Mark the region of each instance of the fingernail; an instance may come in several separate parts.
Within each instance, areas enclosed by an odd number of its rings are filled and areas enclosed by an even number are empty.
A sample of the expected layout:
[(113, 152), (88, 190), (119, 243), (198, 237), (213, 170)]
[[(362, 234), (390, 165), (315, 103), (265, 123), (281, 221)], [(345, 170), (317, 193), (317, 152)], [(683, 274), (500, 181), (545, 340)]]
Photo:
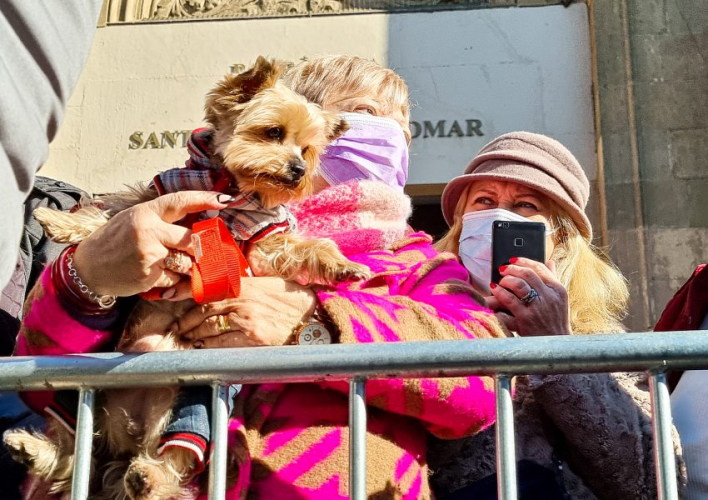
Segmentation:
[(192, 344), (195, 349), (200, 349), (204, 347), (204, 343), (203, 340), (197, 340)]
[(499, 272), (502, 273), (506, 270), (508, 266), (507, 265), (503, 265), (499, 267)]
[(509, 259), (509, 261), (511, 264), (515, 264), (518, 260), (518, 258), (517, 257), (513, 257)]
[(161, 293), (160, 297), (165, 300), (169, 300), (175, 296), (177, 292), (176, 288), (172, 287), (165, 290)]
[(492, 283), (491, 281), (490, 286), (491, 289), (495, 289), (497, 286), (497, 284), (493, 282)]
[(221, 194), (217, 196), (217, 198), (218, 202), (224, 204), (232, 203), (236, 201), (236, 200), (233, 196), (226, 194)]

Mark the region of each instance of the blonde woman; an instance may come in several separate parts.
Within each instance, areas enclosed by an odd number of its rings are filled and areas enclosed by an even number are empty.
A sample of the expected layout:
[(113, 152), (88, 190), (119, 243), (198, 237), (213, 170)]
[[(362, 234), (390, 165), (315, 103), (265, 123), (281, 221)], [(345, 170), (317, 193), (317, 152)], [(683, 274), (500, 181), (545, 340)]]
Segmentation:
[[(627, 283), (615, 266), (591, 245), (592, 227), (585, 213), (590, 184), (577, 160), (562, 144), (546, 136), (523, 132), (502, 135), (485, 146), (472, 161), (463, 174), (449, 182), (442, 196), (443, 213), (451, 229), (437, 244), (437, 250), (455, 252), (468, 270), (473, 286), (486, 297), (487, 305), (519, 336), (605, 333), (623, 331), (621, 322), (628, 298)], [(627, 374), (585, 374), (581, 375), (535, 375), (516, 378), (515, 412), (520, 499), (654, 499), (656, 495), (648, 394), (640, 376)], [(432, 482), (438, 498), (483, 500), (496, 498), (494, 434), (491, 429), (465, 440), (432, 443), (431, 467), (435, 472)], [(498, 284), (491, 283), (491, 229), (494, 220), (543, 222), (547, 228), (547, 264), (519, 258), (500, 269), (502, 277)], [(679, 466), (682, 481), (684, 470)]]

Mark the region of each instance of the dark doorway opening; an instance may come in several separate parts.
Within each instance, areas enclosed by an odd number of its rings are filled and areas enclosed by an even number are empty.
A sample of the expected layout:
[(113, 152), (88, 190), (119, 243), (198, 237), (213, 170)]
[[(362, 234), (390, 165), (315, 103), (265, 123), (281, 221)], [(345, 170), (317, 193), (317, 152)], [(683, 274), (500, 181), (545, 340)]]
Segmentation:
[(413, 198), (413, 213), (409, 223), (416, 231), (424, 231), (432, 236), (436, 241), (447, 232), (448, 228), (442, 213), (439, 196), (422, 196)]

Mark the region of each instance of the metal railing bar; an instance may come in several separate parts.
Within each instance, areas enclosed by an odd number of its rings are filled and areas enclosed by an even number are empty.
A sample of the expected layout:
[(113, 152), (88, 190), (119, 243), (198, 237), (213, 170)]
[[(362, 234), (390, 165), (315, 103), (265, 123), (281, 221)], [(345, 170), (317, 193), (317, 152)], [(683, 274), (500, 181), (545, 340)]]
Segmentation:
[(100, 354), (33, 357), (16, 357), (0, 359), (0, 390), (54, 390), (90, 387), (96, 388), (184, 385), (208, 385), (215, 381), (250, 383), (285, 383), (332, 380), (348, 380), (354, 377), (377, 378), (417, 378), (502, 373), (511, 375), (543, 373), (547, 374), (628, 371), (640, 372), (669, 367), (673, 369), (708, 369), (708, 331), (679, 332), (614, 334), (424, 342), (405, 342), (347, 345), (265, 347), (234, 349), (158, 352), (139, 354), (104, 353)]
[(226, 493), (226, 478), (229, 412), (229, 389), (228, 385), (212, 384), (212, 406), (210, 458), (208, 479), (209, 499), (224, 500)]
[(652, 414), (653, 447), (655, 463), (658, 496), (658, 500), (678, 500), (678, 488), (676, 472), (676, 463), (672, 435), (672, 423), (670, 398), (665, 371), (650, 373), (649, 383), (651, 396)]
[(350, 482), (349, 486), (350, 500), (366, 500), (366, 449), (367, 415), (365, 400), (365, 380), (360, 378), (350, 379), (349, 402), (349, 436), (350, 440), (349, 453), (349, 476)]
[(74, 467), (71, 486), (71, 500), (85, 500), (89, 498), (89, 486), (91, 470), (93, 440), (94, 432), (94, 408), (95, 390), (86, 388), (80, 390), (75, 434)]
[(511, 378), (504, 374), (498, 374), (495, 378), (496, 424), (495, 430), (496, 444), (496, 463), (498, 496), (498, 500), (517, 500), (517, 480), (515, 450), (514, 417), (511, 389)]

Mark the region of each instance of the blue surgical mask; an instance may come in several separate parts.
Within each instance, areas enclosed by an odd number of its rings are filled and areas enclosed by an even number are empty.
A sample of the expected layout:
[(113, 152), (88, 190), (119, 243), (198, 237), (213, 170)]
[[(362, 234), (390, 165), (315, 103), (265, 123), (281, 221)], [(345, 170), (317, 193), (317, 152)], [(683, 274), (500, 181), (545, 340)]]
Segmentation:
[(392, 119), (357, 113), (346, 113), (342, 115), (351, 128), (329, 146), (321, 156), (321, 174), (330, 185), (336, 185), (354, 180), (376, 180), (402, 191), (408, 177), (408, 147), (405, 135), (399, 123)]

